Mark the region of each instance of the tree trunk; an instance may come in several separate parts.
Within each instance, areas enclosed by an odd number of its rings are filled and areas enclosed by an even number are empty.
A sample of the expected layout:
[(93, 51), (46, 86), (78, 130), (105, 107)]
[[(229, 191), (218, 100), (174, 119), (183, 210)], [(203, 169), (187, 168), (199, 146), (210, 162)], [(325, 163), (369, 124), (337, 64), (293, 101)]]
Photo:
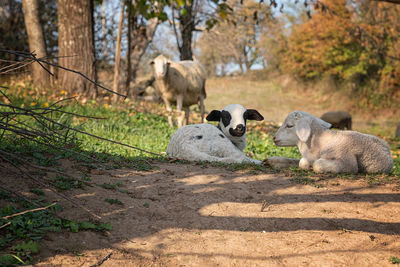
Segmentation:
[(157, 27), (159, 22), (157, 18), (150, 19), (147, 24), (139, 22), (137, 17), (132, 16), (130, 26), (131, 24), (131, 37), (130, 46), (131, 50), (130, 61), (132, 66), (132, 70), (130, 74), (131, 75), (131, 79), (135, 82), (137, 76), (137, 72), (139, 68), (140, 61), (146, 50), (148, 46), (152, 41)]
[(131, 36), (131, 32), (132, 26), (131, 27), (132, 7), (132, 3), (128, 2), (128, 8), (127, 12), (128, 16), (127, 35), (127, 54), (126, 59), (127, 65), (125, 87), (126, 96), (130, 97), (129, 96), (130, 90), (130, 83), (132, 79), (131, 78), (132, 66), (130, 58), (131, 56), (131, 40), (132, 40)]
[[(46, 57), (46, 50), (44, 37), (42, 28), (39, 19), (38, 0), (22, 0), (23, 10), (26, 28), (28, 36), (30, 52), (33, 52), (37, 58), (41, 58)], [(31, 65), (32, 69), (33, 83), (37, 86), (47, 86), (49, 83), (50, 77), (49, 73), (45, 70), (38, 63), (34, 63)]]
[[(82, 73), (92, 80), (96, 80), (95, 59), (93, 20), (93, 1), (89, 0), (58, 0), (58, 23), (59, 45), (59, 64), (64, 67), (69, 68)], [(60, 86), (69, 92), (83, 96), (93, 98), (97, 96), (96, 87), (91, 82), (74, 73), (60, 69), (58, 75), (58, 82)]]
[[(122, 29), (124, 17), (125, 2), (126, 1), (122, 0), (120, 16), (120, 20), (119, 22), (117, 36), (116, 45), (115, 56), (114, 73), (113, 90), (116, 92), (121, 93), (121, 91), (119, 87), (119, 81), (120, 65), (121, 45)], [(113, 102), (117, 102), (119, 98), (119, 96), (115, 94), (113, 97)]]
[(192, 5), (185, 5), (185, 10), (186, 8), (187, 12), (185, 15), (180, 14), (179, 16), (180, 26), (181, 36), (182, 40), (181, 47), (179, 47), (180, 53), (180, 59), (183, 60), (193, 60), (192, 45), (192, 39), (193, 31), (195, 30), (194, 19), (192, 11)]
[(102, 45), (102, 49), (103, 59), (104, 61), (107, 57), (107, 39), (106, 34), (107, 36), (106, 25), (106, 11), (105, 7), (106, 3), (106, 0), (103, 0), (102, 5), (102, 14), (101, 18), (102, 28), (102, 38), (103, 36)]

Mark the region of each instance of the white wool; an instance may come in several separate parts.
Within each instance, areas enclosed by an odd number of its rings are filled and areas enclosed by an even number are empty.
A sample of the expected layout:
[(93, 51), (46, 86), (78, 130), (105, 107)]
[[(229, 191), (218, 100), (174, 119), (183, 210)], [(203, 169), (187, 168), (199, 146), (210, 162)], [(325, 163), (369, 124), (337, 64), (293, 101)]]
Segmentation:
[(309, 114), (296, 111), (289, 114), (280, 128), (274, 136), (274, 141), (277, 146), (297, 146), (303, 158), (299, 162), (299, 168), (307, 169), (312, 167), (315, 172), (350, 173), (364, 172), (367, 173), (389, 173), (393, 166), (393, 162), (389, 148), (386, 142), (378, 137), (353, 131), (332, 131), (322, 126), (321, 120)]
[(177, 130), (171, 139), (167, 149), (167, 155), (181, 159), (192, 161), (204, 161), (228, 163), (247, 163), (262, 164), (262, 162), (248, 157), (229, 140), (223, 133), (223, 132), (216, 127), (210, 124), (194, 124), (188, 125), (182, 127)]
[[(206, 79), (206, 73), (204, 69), (198, 61), (182, 61), (174, 62), (169, 60), (161, 54), (151, 62), (153, 69), (155, 80), (154, 84), (165, 104), (168, 112), (168, 121), (171, 128), (173, 126), (172, 117), (172, 103), (176, 102), (177, 117), (179, 127), (183, 126), (183, 114), (185, 117), (185, 122), (187, 125), (189, 118), (189, 106), (199, 103), (202, 122), (204, 115), (204, 100), (206, 97), (205, 85)], [(181, 111), (183, 107), (185, 114)]]

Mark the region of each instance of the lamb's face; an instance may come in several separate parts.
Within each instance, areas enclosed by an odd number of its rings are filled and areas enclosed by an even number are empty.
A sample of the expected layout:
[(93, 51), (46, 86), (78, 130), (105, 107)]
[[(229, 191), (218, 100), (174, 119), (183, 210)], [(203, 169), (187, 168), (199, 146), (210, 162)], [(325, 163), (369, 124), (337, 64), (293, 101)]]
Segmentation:
[(326, 128), (330, 128), (330, 124), (306, 112), (300, 111), (294, 111), (289, 114), (282, 125), (278, 130), (273, 139), (274, 143), (278, 146), (295, 146), (300, 142), (306, 142), (311, 134), (311, 122), (314, 120), (319, 123), (322, 127)]
[(153, 65), (153, 69), (155, 77), (158, 79), (164, 78), (167, 73), (168, 68), (170, 64), (170, 62), (167, 58), (162, 55), (160, 55), (150, 62), (151, 65)]
[(220, 111), (214, 110), (205, 118), (209, 121), (218, 121), (220, 127), (222, 131), (228, 138), (237, 137), (241, 137), (245, 134), (246, 130), (246, 120), (256, 120), (260, 121), (264, 119), (262, 115), (258, 111), (251, 109), (245, 109), (242, 105), (238, 104), (232, 104), (225, 107)]

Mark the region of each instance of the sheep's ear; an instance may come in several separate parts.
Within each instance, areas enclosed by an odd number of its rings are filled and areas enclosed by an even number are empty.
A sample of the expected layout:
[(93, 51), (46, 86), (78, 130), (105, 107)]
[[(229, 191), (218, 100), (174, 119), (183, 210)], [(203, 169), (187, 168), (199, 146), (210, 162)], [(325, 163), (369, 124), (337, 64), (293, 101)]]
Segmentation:
[(305, 142), (308, 140), (311, 134), (311, 124), (310, 120), (306, 119), (300, 119), (296, 124), (295, 128), (296, 132), (296, 134), (300, 140), (300, 141)]
[(156, 62), (152, 61), (148, 64), (151, 65), (152, 65)]
[(264, 119), (264, 118), (257, 110), (251, 109), (247, 109), (244, 114), (244, 118), (248, 120), (255, 120), (260, 121)]
[(329, 123), (319, 118), (315, 118), (318, 123), (323, 127), (327, 129), (330, 129), (332, 125)]
[(217, 110), (212, 110), (208, 115), (206, 118), (206, 120), (211, 121), (220, 121), (221, 115), (221, 111)]

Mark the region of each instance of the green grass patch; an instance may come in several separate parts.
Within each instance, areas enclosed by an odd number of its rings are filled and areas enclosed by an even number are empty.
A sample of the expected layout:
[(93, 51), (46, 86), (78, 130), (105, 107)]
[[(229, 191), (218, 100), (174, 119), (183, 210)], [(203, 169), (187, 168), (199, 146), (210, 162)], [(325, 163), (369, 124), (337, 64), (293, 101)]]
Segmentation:
[(390, 256), (389, 258), (389, 262), (391, 262), (393, 264), (400, 264), (400, 258), (394, 256)]
[(73, 188), (83, 188), (83, 182), (72, 178), (64, 177), (60, 175), (56, 175), (56, 181), (55, 185), (58, 190), (61, 191), (69, 190)]
[(105, 202), (109, 202), (108, 203), (113, 205), (114, 204), (119, 205), (123, 205), (123, 202), (119, 201), (121, 200), (115, 199), (105, 199)]
[(33, 188), (29, 190), (31, 191), (29, 192), (31, 192), (37, 195), (38, 196), (43, 196), (44, 195), (44, 191), (43, 191), (39, 189)]
[[(111, 224), (101, 224), (89, 222), (81, 222), (68, 220), (55, 216), (55, 213), (63, 208), (58, 204), (46, 210), (35, 211), (12, 217), (5, 219), (0, 219), (0, 227), (3, 226), (0, 238), (0, 266), (11, 266), (23, 264), (28, 264), (33, 260), (33, 256), (39, 252), (40, 248), (40, 242), (48, 231), (56, 232), (63, 231), (77, 232), (84, 230), (90, 230), (103, 232), (111, 230)], [(5, 192), (0, 191), (1, 198), (10, 204), (0, 209), (0, 217), (5, 217), (38, 207), (22, 199), (12, 197)], [(49, 204), (41, 201), (33, 202), (40, 206), (45, 206)]]
[(119, 187), (123, 187), (124, 185), (123, 183), (119, 182), (112, 184), (108, 183), (104, 183), (100, 185), (102, 187), (106, 189), (113, 190), (117, 189)]

